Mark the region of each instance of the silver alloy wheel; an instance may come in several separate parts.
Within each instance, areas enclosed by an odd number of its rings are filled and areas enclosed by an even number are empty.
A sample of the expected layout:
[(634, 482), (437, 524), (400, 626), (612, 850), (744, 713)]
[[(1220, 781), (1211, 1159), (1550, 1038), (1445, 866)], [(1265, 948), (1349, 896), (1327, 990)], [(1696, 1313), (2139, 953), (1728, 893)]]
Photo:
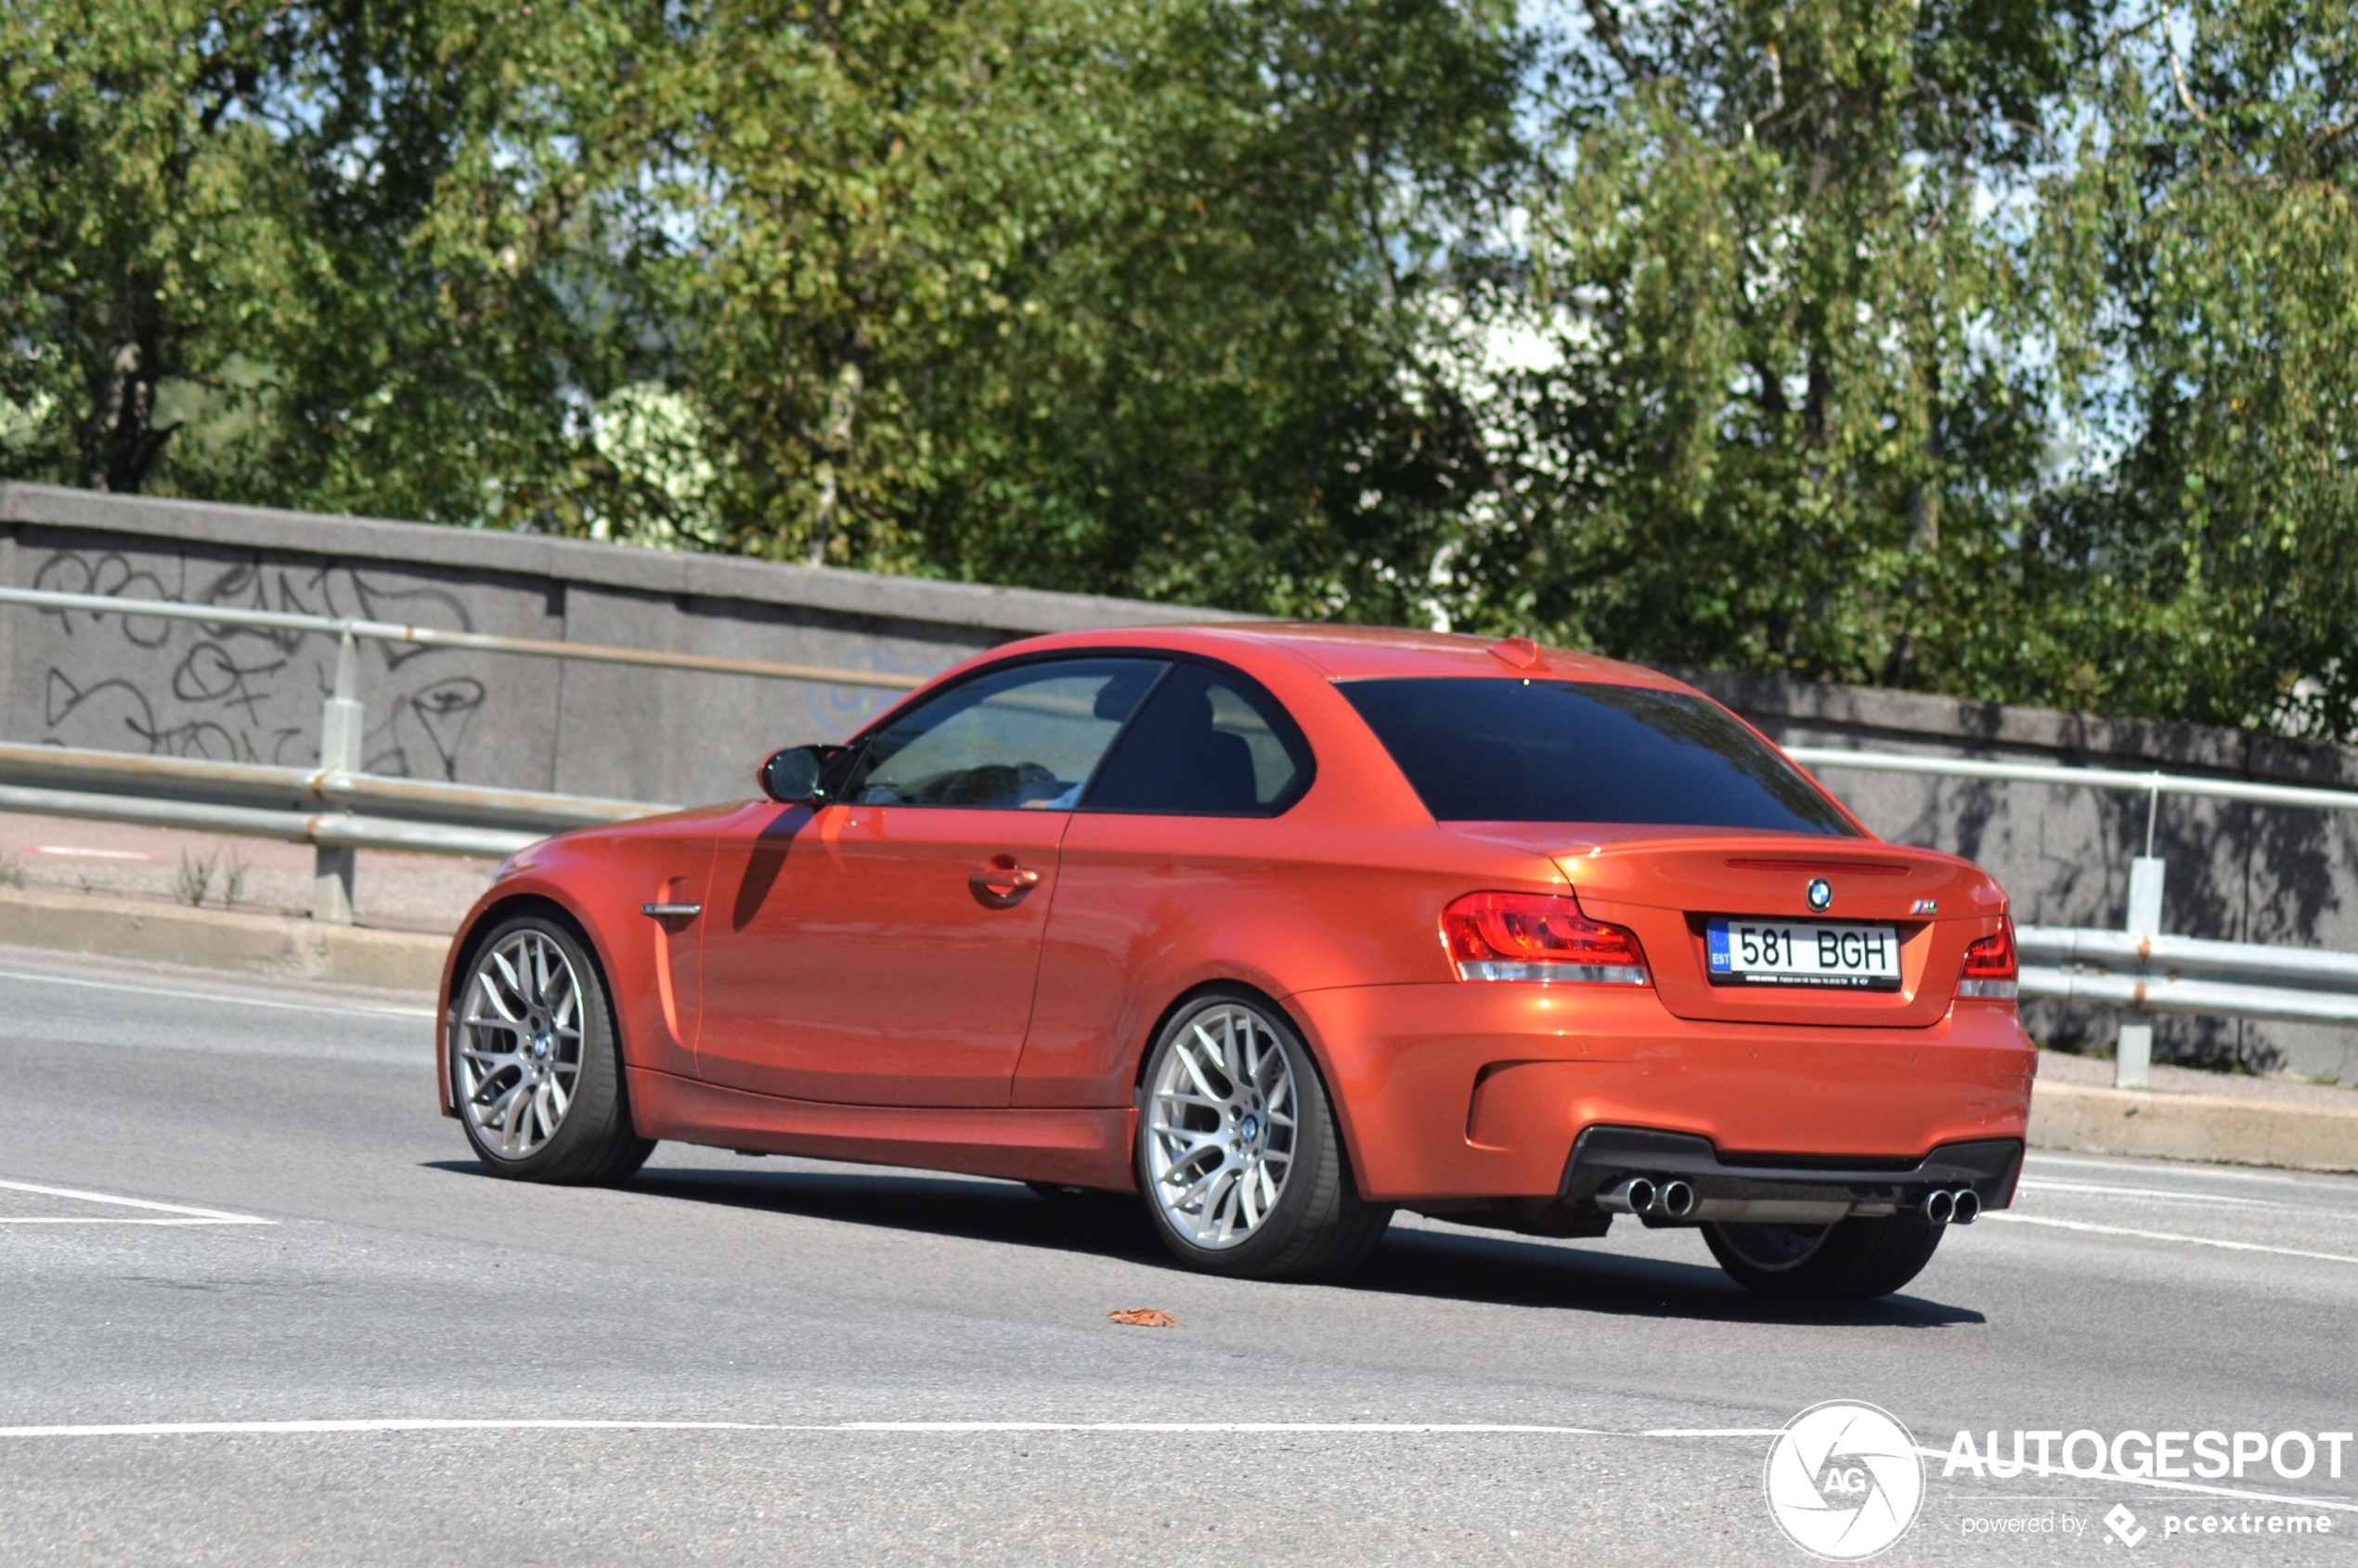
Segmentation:
[(1167, 1049), (1148, 1092), (1147, 1157), (1153, 1198), (1174, 1228), (1201, 1248), (1221, 1251), (1239, 1244), (1257, 1232), (1279, 1200), (1295, 1153), (1297, 1100), (1293, 1070), (1279, 1038), (1267, 1020), (1242, 1004), (1223, 1003), (1196, 1014)]
[(537, 1153), (556, 1134), (572, 1102), (584, 1059), (581, 982), (563, 950), (547, 933), (527, 928), (505, 938), (478, 957), (463, 999), (456, 1042), (457, 1100), (482, 1144), (512, 1160)]

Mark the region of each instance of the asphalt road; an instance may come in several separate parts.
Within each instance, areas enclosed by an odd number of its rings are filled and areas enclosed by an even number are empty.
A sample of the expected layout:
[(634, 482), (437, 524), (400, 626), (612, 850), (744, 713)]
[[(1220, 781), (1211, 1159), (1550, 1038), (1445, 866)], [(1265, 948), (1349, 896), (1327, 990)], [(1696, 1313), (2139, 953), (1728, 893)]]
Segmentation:
[[(669, 1147), (626, 1190), (541, 1189), (486, 1178), (435, 1108), (423, 1005), (0, 953), (0, 1562), (635, 1562), (1386, 1563), (1802, 1562), (1763, 1497), (1770, 1434), (1809, 1406), (1841, 1398), (1883, 1406), (1932, 1453), (1921, 1516), (1883, 1562), (2345, 1562), (2358, 1555), (2358, 1447), (2293, 1481), (2260, 1462), (2219, 1483), (1943, 1473), (1958, 1431), (2304, 1432), (2358, 1428), (2358, 1181), (2150, 1163), (2036, 1157), (2015, 1212), (1955, 1233), (1906, 1296), (1839, 1312), (1772, 1307), (1729, 1286), (1692, 1234), (1627, 1230), (1596, 1241), (1547, 1244), (1404, 1219), (1350, 1287), (1253, 1285), (1196, 1277), (1167, 1264), (1136, 1212), (1110, 1204), (1069, 1212), (1007, 1184)], [(1175, 1328), (1120, 1328), (1106, 1314), (1142, 1305), (1171, 1313)], [(2244, 1535), (2293, 1515), (2330, 1521), (2328, 1535)], [(2101, 1523), (2117, 1504), (2135, 1514), (2133, 1549)]]

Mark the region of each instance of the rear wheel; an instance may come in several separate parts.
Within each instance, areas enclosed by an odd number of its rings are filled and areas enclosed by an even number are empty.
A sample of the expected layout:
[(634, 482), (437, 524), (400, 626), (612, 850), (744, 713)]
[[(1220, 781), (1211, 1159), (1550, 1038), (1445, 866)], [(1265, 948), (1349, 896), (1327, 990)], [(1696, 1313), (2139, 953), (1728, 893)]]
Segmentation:
[(1256, 1278), (1330, 1276), (1349, 1271), (1374, 1251), (1390, 1221), (1391, 1210), (1359, 1199), (1328, 1099), (1308, 1051), (1278, 1010), (1249, 993), (1222, 991), (1198, 998), (1172, 1018), (1148, 1057), (1141, 1098), (1137, 1155), (1139, 1182), (1157, 1228), (1173, 1252), (1189, 1266), (1205, 1272)]
[(1724, 1270), (1744, 1288), (1768, 1298), (1807, 1301), (1862, 1301), (1894, 1292), (1911, 1281), (1932, 1259), (1943, 1228), (1904, 1215), (1883, 1218), (1851, 1218), (1831, 1225), (1807, 1226), (1756, 1224), (1715, 1223), (1704, 1225), (1705, 1242)]
[(574, 933), (549, 918), (527, 914), (503, 922), (476, 948), (451, 1017), (449, 1059), (452, 1096), (467, 1137), (485, 1167), (500, 1176), (550, 1183), (598, 1183), (623, 1180), (643, 1164), (654, 1144), (635, 1134), (625, 1100), (616, 1035), (599, 969)]

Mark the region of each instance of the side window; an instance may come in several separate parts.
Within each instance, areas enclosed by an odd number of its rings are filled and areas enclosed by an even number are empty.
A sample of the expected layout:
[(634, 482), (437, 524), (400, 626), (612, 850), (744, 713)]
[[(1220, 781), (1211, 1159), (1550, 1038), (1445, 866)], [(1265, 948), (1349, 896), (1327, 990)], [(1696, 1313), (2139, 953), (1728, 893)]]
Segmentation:
[(1114, 658), (1022, 665), (971, 680), (893, 720), (872, 736), (841, 798), (855, 804), (912, 805), (1005, 809), (1071, 810), (1107, 750), (1165, 666), (1156, 660)]
[(1138, 714), (1086, 797), (1085, 810), (1163, 814), (1268, 815), (1283, 810), (1308, 785), (1311, 756), (1296, 727), (1264, 693), (1218, 670), (1193, 664), (1175, 664)]

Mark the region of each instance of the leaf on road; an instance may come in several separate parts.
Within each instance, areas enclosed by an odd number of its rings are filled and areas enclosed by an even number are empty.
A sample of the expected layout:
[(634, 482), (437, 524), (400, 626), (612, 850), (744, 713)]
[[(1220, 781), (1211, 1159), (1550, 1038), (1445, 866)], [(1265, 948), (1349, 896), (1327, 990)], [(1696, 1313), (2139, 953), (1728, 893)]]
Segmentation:
[(1156, 1328), (1177, 1327), (1176, 1320), (1165, 1312), (1152, 1308), (1132, 1308), (1111, 1311), (1108, 1315), (1112, 1322), (1120, 1325)]

